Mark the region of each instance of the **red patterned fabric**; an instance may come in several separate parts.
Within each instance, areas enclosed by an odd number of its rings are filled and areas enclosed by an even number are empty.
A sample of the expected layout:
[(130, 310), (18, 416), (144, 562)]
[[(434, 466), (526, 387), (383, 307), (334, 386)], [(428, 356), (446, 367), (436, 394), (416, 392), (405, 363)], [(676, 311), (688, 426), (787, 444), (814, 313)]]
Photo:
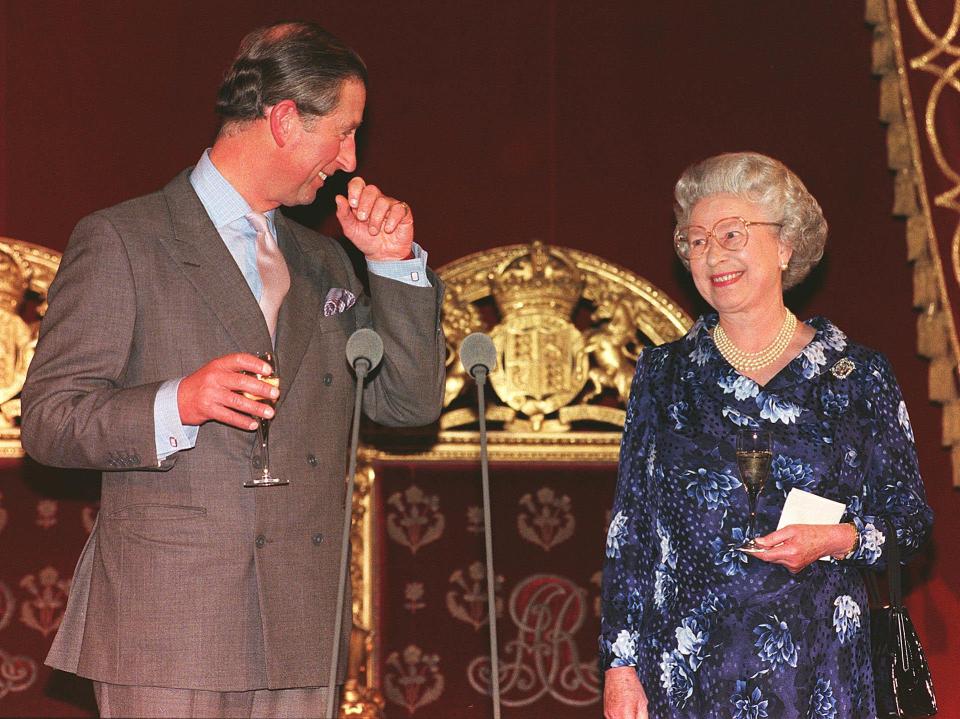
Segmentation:
[[(598, 716), (601, 710), (596, 651), (599, 628), (599, 571), (616, 474), (615, 466), (523, 465), (500, 464), (491, 466), (495, 571), (498, 576), (498, 635), (503, 718), (539, 716), (561, 719)], [(377, 495), (381, 520), (381, 684), (389, 717), (416, 717), (420, 719), (480, 719), (492, 716), (489, 689), (488, 631), (481, 484), (478, 463), (459, 465), (377, 466)]]
[(7, 460), (0, 467), (0, 637), (0, 716), (96, 717), (96, 708), (90, 683), (74, 676), (51, 670), (42, 663), (61, 620), (76, 562), (96, 516), (100, 475), (47, 469), (29, 461)]

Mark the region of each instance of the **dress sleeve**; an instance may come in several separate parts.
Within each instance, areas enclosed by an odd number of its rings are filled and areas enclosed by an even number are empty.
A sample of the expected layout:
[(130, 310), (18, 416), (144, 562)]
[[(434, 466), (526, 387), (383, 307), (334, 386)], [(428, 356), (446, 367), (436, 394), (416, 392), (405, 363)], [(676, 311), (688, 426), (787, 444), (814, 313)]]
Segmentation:
[(647, 350), (642, 353), (632, 385), (620, 451), (618, 476), (611, 519), (607, 535), (601, 592), (601, 633), (599, 639), (601, 671), (621, 666), (636, 666), (636, 653), (645, 611), (653, 592), (653, 574), (652, 557), (656, 539), (650, 516), (646, 508), (649, 478), (646, 465), (649, 442), (653, 421), (653, 403), (650, 392), (652, 368), (650, 355), (655, 351)]
[(853, 521), (859, 533), (859, 547), (842, 562), (881, 569), (885, 564), (885, 543), (888, 532), (895, 529), (902, 562), (916, 553), (928, 536), (933, 523), (933, 513), (927, 502), (918, 465), (913, 433), (905, 403), (889, 362), (883, 355), (877, 355), (867, 366), (869, 390), (867, 402), (872, 413), (866, 430), (873, 434), (863, 490), (848, 506), (846, 521)]

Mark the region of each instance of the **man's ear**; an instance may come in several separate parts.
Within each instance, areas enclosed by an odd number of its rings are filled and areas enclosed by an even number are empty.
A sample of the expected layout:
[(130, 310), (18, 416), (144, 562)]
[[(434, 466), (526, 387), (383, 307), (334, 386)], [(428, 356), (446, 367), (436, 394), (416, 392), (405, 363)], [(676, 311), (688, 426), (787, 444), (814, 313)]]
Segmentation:
[(285, 99), (272, 106), (265, 109), (272, 137), (277, 146), (281, 148), (288, 143), (299, 121), (299, 114), (296, 104), (291, 100)]

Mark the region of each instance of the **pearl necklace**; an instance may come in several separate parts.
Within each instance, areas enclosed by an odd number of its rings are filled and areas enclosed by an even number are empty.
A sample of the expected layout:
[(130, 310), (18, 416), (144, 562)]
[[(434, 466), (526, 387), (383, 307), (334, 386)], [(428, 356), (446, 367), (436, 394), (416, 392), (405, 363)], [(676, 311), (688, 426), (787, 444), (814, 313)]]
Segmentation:
[(784, 321), (777, 335), (771, 344), (757, 352), (748, 353), (741, 350), (731, 341), (718, 322), (713, 331), (713, 340), (718, 350), (731, 366), (741, 372), (749, 372), (765, 368), (777, 360), (783, 353), (791, 342), (798, 322), (796, 317), (788, 308)]

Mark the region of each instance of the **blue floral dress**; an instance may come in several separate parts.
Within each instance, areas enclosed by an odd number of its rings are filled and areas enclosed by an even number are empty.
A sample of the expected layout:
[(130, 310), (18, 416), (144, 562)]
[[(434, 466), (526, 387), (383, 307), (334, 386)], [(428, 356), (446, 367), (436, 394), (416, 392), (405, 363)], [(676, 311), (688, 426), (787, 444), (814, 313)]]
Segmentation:
[[(816, 336), (796, 358), (763, 387), (736, 372), (719, 354), (709, 333), (718, 321), (715, 313), (699, 319), (684, 339), (643, 351), (634, 380), (621, 448), (619, 476), (608, 535), (602, 587), (601, 670), (634, 665), (648, 697), (650, 718), (774, 718), (863, 719), (875, 717), (869, 646), (869, 614), (860, 569), (883, 565), (885, 533), (894, 527), (905, 558), (917, 550), (931, 529), (932, 517), (919, 476), (911, 427), (898, 385), (885, 356), (851, 342), (825, 318), (809, 320)], [(758, 535), (775, 530), (787, 491), (794, 486), (846, 504), (844, 521), (856, 524), (860, 540), (856, 553), (841, 561), (816, 561), (795, 576), (782, 566), (766, 563), (737, 550), (743, 541), (748, 515), (747, 497), (736, 472), (735, 436), (741, 426), (761, 426), (772, 431), (775, 457), (769, 482), (759, 500)]]

